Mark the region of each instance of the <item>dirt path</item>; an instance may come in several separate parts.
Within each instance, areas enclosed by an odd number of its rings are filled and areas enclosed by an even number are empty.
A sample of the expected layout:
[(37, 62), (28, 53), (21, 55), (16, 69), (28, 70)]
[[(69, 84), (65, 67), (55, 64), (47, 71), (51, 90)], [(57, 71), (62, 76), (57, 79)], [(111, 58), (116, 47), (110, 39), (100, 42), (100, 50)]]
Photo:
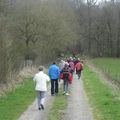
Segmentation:
[[(83, 82), (82, 80), (78, 80), (76, 75), (74, 75), (73, 85), (72, 83), (71, 88), (71, 93), (69, 97), (68, 95), (68, 107), (66, 111), (65, 109), (64, 115), (62, 120), (93, 120), (92, 111), (89, 106), (85, 91), (84, 90)], [(47, 120), (49, 112), (50, 109), (53, 103), (54, 99), (54, 97), (51, 97), (50, 91), (50, 87), (49, 86), (48, 91), (45, 106), (46, 109), (43, 111), (39, 111), (37, 108), (37, 101), (36, 99), (30, 107), (24, 112), (18, 120)], [(102, 78), (103, 80), (103, 82), (105, 82), (111, 86), (115, 91), (117, 91), (119, 90), (118, 86), (117, 86), (114, 84), (109, 80), (108, 80), (107, 76), (102, 73), (102, 71), (101, 71), (91, 64), (89, 63), (87, 63), (90, 68), (98, 74), (98, 76)]]
[(68, 99), (69, 101), (68, 107), (65, 115), (63, 119), (66, 120), (93, 120), (93, 119), (90, 107), (89, 108), (88, 102), (84, 89), (83, 85), (83, 81), (82, 80), (78, 80), (76, 74), (74, 77), (73, 84), (71, 86), (71, 93)]
[[(75, 77), (74, 75), (74, 80), (72, 85), (71, 86), (71, 94), (68, 99), (69, 104), (66, 112), (65, 113), (65, 117), (64, 115), (62, 120), (93, 120), (93, 119), (90, 108), (89, 107), (87, 99), (83, 86), (83, 82), (82, 80), (78, 80), (76, 75)], [(34, 101), (32, 105), (30, 105), (28, 109), (24, 112), (18, 120), (47, 120), (49, 112), (50, 109), (53, 103), (54, 99), (54, 97), (51, 97), (50, 91), (50, 87), (48, 90), (45, 106), (45, 110), (43, 111), (39, 111), (37, 108), (37, 100)]]
[(34, 101), (32, 105), (30, 105), (28, 109), (24, 112), (18, 120), (47, 120), (49, 112), (49, 111), (53, 103), (54, 99), (54, 97), (51, 97), (50, 90), (50, 89), (49, 87), (46, 99), (45, 108), (45, 110), (44, 111), (40, 111), (36, 108), (38, 108), (37, 105), (37, 100)]

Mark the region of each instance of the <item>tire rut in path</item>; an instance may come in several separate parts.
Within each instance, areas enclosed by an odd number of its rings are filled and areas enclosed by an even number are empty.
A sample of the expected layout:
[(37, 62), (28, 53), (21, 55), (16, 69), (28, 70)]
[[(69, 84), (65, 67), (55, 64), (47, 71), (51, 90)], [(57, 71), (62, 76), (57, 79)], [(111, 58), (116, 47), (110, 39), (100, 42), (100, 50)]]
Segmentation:
[(88, 102), (84, 89), (83, 85), (83, 81), (82, 80), (78, 80), (76, 76), (74, 76), (74, 78), (73, 82), (71, 86), (71, 93), (68, 99), (69, 101), (67, 110), (64, 116), (63, 115), (63, 120), (93, 120), (92, 112), (88, 104)]
[(49, 86), (46, 98), (45, 106), (45, 110), (43, 111), (41, 110), (40, 112), (38, 109), (37, 103), (37, 99), (31, 104), (33, 105), (30, 105), (26, 111), (22, 114), (18, 120), (47, 120), (48, 118), (48, 116), (49, 112), (54, 100), (54, 97), (51, 97), (50, 88)]

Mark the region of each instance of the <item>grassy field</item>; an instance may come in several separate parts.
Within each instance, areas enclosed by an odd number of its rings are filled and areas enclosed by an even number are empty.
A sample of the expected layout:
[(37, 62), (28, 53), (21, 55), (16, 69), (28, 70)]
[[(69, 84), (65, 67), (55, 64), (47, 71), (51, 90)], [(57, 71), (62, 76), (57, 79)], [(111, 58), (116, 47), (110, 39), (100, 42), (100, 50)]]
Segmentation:
[(62, 95), (62, 92), (64, 91), (60, 90), (58, 97), (57, 95), (55, 99), (52, 107), (49, 114), (48, 120), (62, 120), (62, 117), (64, 113), (64, 111), (66, 108), (68, 104), (68, 101), (67, 96)]
[(111, 79), (116, 80), (120, 83), (120, 59), (110, 58), (96, 58), (98, 59), (94, 59), (93, 61), (97, 67), (101, 68), (110, 78), (111, 76)]
[(32, 79), (27, 79), (14, 90), (8, 93), (6, 93), (6, 95), (0, 97), (0, 120), (17, 120), (17, 119), (21, 114), (22, 113), (26, 110), (29, 104), (31, 104), (35, 97), (34, 83), (33, 83)]
[(83, 77), (85, 89), (87, 93), (90, 103), (92, 107), (95, 120), (120, 120), (120, 100), (119, 95), (114, 94), (114, 93), (110, 87), (100, 80), (100, 78), (93, 72), (87, 67), (86, 66), (83, 73)]

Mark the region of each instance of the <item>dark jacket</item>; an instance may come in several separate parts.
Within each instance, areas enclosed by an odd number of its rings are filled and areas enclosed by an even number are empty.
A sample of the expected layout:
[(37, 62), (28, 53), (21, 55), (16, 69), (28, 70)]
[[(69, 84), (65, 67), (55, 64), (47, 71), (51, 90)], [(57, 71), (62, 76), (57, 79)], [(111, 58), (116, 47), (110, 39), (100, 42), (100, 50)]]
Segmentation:
[(70, 72), (69, 67), (64, 67), (62, 71), (61, 71), (63, 74), (63, 79), (68, 79), (69, 75)]

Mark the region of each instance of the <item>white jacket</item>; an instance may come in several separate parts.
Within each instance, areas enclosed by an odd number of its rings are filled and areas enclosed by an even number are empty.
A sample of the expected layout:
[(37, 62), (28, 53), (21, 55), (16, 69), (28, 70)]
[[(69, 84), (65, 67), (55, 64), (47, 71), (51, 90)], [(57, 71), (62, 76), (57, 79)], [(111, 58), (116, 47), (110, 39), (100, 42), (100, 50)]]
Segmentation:
[(50, 79), (48, 75), (47, 75), (42, 71), (41, 71), (35, 75), (33, 79), (36, 83), (36, 85), (35, 90), (40, 91), (47, 91), (47, 81), (51, 80)]

